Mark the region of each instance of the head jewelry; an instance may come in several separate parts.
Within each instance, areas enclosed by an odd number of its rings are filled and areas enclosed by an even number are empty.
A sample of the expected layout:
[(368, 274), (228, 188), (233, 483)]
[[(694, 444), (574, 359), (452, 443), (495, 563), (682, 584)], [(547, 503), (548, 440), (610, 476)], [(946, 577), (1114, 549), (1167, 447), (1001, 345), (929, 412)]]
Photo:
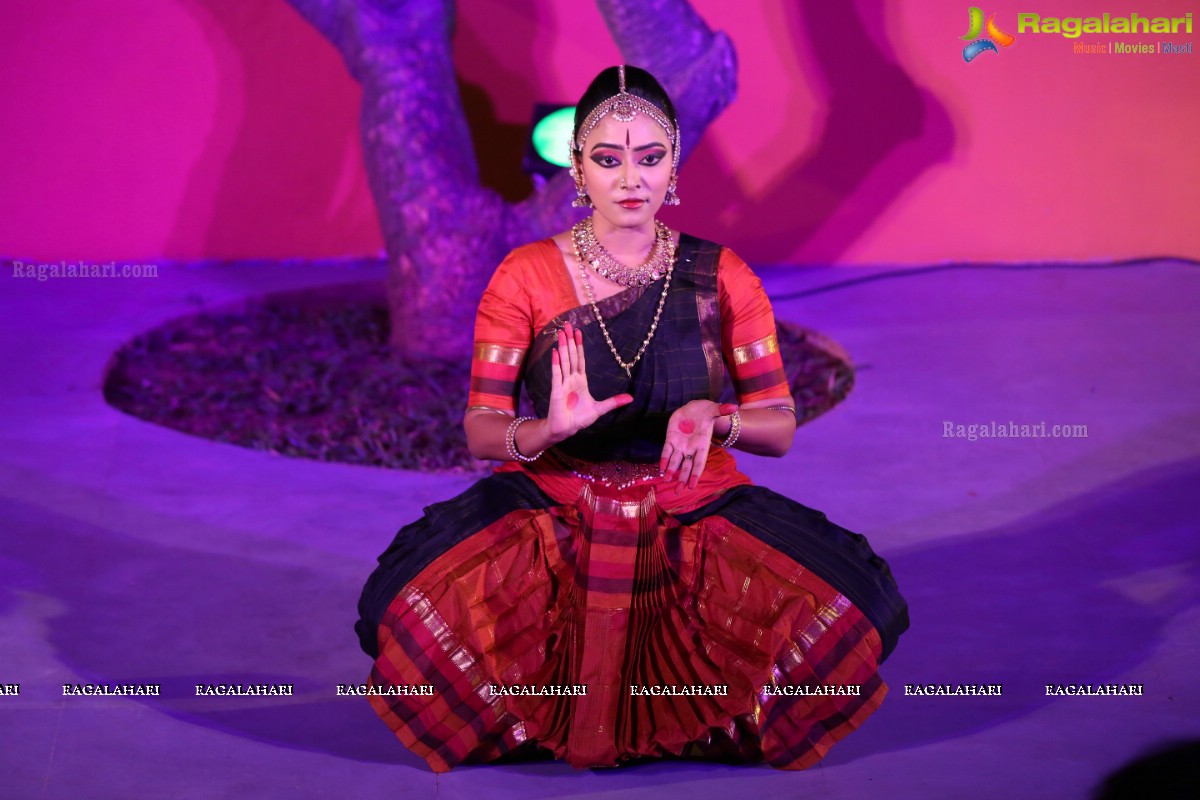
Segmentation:
[(584, 120), (572, 145), (575, 151), (582, 152), (587, 137), (603, 118), (611, 114), (616, 121), (626, 123), (632, 121), (639, 113), (644, 114), (661, 127), (667, 135), (672, 145), (672, 171), (677, 170), (680, 157), (680, 146), (679, 131), (666, 114), (651, 102), (639, 96), (626, 92), (625, 75), (625, 66), (621, 64), (618, 68), (619, 93), (597, 105)]

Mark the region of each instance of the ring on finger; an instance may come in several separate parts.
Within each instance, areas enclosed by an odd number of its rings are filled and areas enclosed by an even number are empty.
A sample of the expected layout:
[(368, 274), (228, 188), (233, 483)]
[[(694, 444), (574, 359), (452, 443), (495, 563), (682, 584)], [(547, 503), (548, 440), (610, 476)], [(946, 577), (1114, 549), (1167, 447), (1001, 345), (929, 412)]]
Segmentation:
[(694, 454), (685, 454), (683, 457), (684, 460), (693, 460), (694, 458)]

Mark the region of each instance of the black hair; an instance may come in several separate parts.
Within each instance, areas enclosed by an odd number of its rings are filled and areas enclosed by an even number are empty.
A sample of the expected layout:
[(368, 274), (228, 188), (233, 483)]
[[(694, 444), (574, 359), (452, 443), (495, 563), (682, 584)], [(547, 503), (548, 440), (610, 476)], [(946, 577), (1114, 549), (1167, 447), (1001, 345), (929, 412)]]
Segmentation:
[[(678, 130), (678, 118), (673, 104), (668, 94), (655, 77), (647, 71), (638, 67), (626, 65), (624, 69), (626, 90), (629, 94), (643, 98), (651, 103), (664, 113), (674, 126)], [(619, 93), (619, 82), (618, 67), (613, 66), (605, 69), (598, 74), (588, 86), (576, 106), (572, 136), (572, 147), (587, 116), (600, 104)]]

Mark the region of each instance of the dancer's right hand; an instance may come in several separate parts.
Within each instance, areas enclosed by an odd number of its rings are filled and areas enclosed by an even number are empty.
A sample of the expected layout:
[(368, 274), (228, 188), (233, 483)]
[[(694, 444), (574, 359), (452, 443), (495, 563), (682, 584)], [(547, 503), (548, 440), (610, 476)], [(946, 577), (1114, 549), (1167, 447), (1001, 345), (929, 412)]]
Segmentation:
[(551, 437), (556, 441), (561, 441), (590, 426), (603, 414), (632, 402), (633, 398), (628, 394), (619, 394), (604, 400), (597, 400), (592, 397), (588, 387), (582, 332), (574, 328), (569, 322), (558, 332), (558, 344), (552, 355), (552, 381), (547, 420)]

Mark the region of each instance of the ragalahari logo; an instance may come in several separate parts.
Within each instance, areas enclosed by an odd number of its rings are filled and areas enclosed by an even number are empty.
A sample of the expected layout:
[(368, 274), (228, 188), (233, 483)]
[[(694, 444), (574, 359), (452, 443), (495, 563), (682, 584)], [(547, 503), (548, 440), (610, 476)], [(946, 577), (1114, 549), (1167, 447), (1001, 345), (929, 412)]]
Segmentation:
[[(1008, 47), (1015, 41), (1015, 37), (999, 28), (994, 21), (995, 13), (988, 18), (985, 27), (983, 13), (979, 7), (969, 7), (969, 32), (960, 38), (969, 42), (963, 50), (964, 61), (969, 62), (984, 51), (998, 52), (997, 46)], [(987, 34), (987, 38), (978, 38), (985, 29)]]

